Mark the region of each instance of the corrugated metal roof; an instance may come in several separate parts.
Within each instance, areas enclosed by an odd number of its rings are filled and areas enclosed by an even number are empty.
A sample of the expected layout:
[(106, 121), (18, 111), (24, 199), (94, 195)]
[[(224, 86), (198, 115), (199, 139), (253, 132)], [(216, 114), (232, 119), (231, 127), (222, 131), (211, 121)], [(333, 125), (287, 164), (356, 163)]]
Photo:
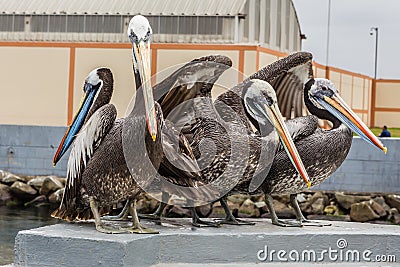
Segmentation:
[(132, 15), (136, 14), (151, 15), (236, 15), (241, 13), (247, 0), (0, 0), (0, 13), (7, 14), (109, 14)]

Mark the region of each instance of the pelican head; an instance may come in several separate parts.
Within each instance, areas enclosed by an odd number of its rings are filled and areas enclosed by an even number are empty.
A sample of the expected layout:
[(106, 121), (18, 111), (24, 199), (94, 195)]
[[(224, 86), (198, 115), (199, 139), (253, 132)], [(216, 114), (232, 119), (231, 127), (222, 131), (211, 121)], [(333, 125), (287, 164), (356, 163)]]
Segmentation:
[(65, 134), (60, 143), (57, 151), (53, 159), (53, 166), (58, 162), (68, 149), (79, 132), (83, 125), (85, 121), (89, 111), (93, 104), (94, 100), (103, 86), (103, 82), (102, 77), (106, 72), (112, 75), (110, 70), (106, 68), (97, 68), (92, 70), (86, 78), (83, 89), (84, 94), (77, 112), (74, 117), (72, 122), (68, 128)]
[(141, 87), (143, 91), (144, 101), (146, 113), (146, 119), (148, 130), (154, 141), (157, 135), (157, 125), (156, 114), (154, 106), (154, 99), (151, 84), (150, 46), (152, 34), (152, 29), (146, 17), (139, 15), (135, 15), (130, 21), (127, 33), (132, 45), (132, 58), (135, 77), (135, 82), (137, 90)]
[(244, 94), (244, 101), (245, 107), (249, 114), (260, 123), (264, 124), (271, 123), (276, 129), (283, 145), (292, 163), (307, 185), (308, 187), (312, 186), (302, 161), (292, 139), (284, 121), (278, 106), (275, 91), (269, 83), (265, 81), (256, 79), (251, 79), (245, 86), (247, 87)]
[(345, 102), (339, 95), (338, 91), (335, 87), (332, 82), (326, 79), (316, 78), (306, 82), (305, 88), (308, 92), (308, 96), (314, 106), (319, 109), (323, 109), (329, 112), (354, 132), (358, 134), (362, 139), (384, 151), (386, 154), (387, 149), (355, 113)]

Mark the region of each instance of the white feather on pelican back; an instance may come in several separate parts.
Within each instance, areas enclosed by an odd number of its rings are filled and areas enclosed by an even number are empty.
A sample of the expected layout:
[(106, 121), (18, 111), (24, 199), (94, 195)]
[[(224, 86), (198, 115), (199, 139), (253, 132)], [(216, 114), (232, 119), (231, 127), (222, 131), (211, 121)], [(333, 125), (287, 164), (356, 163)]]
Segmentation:
[(74, 180), (80, 178), (83, 172), (82, 168), (85, 168), (88, 161), (93, 155), (95, 146), (99, 143), (112, 127), (115, 121), (117, 113), (115, 106), (111, 104), (106, 104), (97, 110), (90, 118), (77, 135), (74, 141), (68, 161), (67, 172), (67, 180), (66, 184), (67, 188), (72, 188), (74, 185)]

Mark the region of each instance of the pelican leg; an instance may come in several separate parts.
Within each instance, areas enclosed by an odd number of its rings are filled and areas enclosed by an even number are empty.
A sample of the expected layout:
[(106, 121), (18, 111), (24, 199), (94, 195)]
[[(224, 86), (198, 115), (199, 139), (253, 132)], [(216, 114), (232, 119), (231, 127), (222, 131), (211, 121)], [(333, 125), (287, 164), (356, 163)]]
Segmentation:
[(95, 222), (96, 230), (103, 233), (112, 234), (124, 233), (128, 231), (121, 229), (123, 228), (117, 227), (117, 228), (105, 225), (104, 224), (101, 220), (100, 213), (99, 215), (98, 209), (98, 205), (96, 201), (93, 197), (89, 197), (90, 207), (95, 219)]
[(129, 213), (130, 199), (128, 199), (125, 204), (122, 210), (118, 215), (114, 216), (104, 216), (100, 217), (104, 220), (117, 221), (125, 221), (129, 219)]
[(169, 193), (165, 192), (162, 192), (162, 201), (158, 207), (156, 211), (151, 214), (140, 214), (138, 215), (140, 219), (159, 220), (160, 220), (163, 212), (165, 208), (166, 207), (170, 197)]
[(226, 214), (226, 218), (222, 220), (216, 220), (221, 224), (240, 225), (255, 225), (255, 223), (254, 222), (250, 222), (236, 218), (235, 217), (232, 213), (227, 203), (226, 196), (225, 196), (220, 199), (221, 206), (223, 207)]
[(132, 227), (124, 228), (125, 229), (129, 231), (127, 232), (142, 234), (157, 234), (160, 232), (154, 229), (144, 227), (140, 222), (138, 216), (136, 209), (136, 199), (135, 199), (130, 203), (129, 208), (129, 213), (131, 214), (133, 223)]
[(192, 216), (192, 225), (196, 227), (220, 227), (220, 223), (219, 222), (205, 221), (200, 219), (194, 207), (193, 207), (191, 208), (190, 208)]
[(271, 215), (272, 224), (283, 227), (302, 227), (302, 224), (296, 221), (296, 222), (287, 221), (278, 219), (275, 210), (273, 206), (273, 200), (271, 195), (267, 194), (265, 194), (265, 201), (268, 207), (269, 211)]
[(329, 223), (323, 223), (306, 219), (302, 213), (297, 200), (297, 194), (291, 194), (290, 197), (290, 202), (295, 211), (296, 215), (296, 218), (299, 223), (305, 226), (316, 226), (321, 227), (326, 226), (330, 226), (333, 224)]

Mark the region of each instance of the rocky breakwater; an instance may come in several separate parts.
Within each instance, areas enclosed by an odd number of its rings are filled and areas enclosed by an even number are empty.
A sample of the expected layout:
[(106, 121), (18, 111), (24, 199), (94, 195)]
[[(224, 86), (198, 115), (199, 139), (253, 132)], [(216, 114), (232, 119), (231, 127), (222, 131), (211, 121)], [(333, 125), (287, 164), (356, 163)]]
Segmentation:
[(9, 172), (0, 170), (0, 205), (11, 207), (18, 206), (38, 206), (52, 204), (56, 204), (60, 202), (63, 194), (65, 183), (65, 178), (61, 178), (54, 176), (26, 176), (16, 175)]
[[(393, 224), (400, 225), (400, 195), (390, 194), (376, 194), (310, 191), (298, 194), (297, 199), (304, 215), (309, 219), (316, 219)], [(13, 206), (37, 206), (57, 204), (61, 201), (66, 179), (54, 176), (21, 176), (0, 170), (0, 205)], [(269, 218), (270, 216), (267, 206), (264, 201), (264, 196), (252, 196), (237, 194), (228, 197), (228, 204), (236, 217), (247, 218)], [(273, 203), (279, 217), (283, 219), (295, 219), (295, 213), (290, 204), (289, 195), (274, 196)], [(201, 217), (223, 218), (225, 214), (219, 202), (196, 208)], [(138, 212), (143, 213), (149, 213), (154, 212), (158, 205), (158, 201), (143, 193), (138, 200)], [(177, 206), (166, 206), (164, 217), (190, 217), (190, 210)], [(118, 214), (124, 203), (114, 206), (113, 213)]]
[[(307, 191), (297, 195), (297, 197), (300, 207), (304, 215), (309, 219), (320, 220), (365, 222), (383, 224), (395, 224), (400, 225), (400, 195), (384, 194), (348, 193), (339, 192)], [(237, 194), (228, 197), (228, 204), (233, 213), (237, 217), (248, 218), (271, 218), (267, 206), (264, 201), (264, 196), (252, 196)], [(273, 201), (278, 217), (284, 219), (295, 219), (295, 213), (290, 204), (290, 199), (289, 195), (284, 195), (280, 196), (275, 196)], [(225, 213), (219, 202), (196, 208), (201, 217), (219, 218), (223, 218)], [(142, 195), (138, 203), (138, 209), (140, 213), (150, 213), (154, 211), (158, 204), (155, 200), (146, 195)], [(164, 216), (169, 217), (190, 217), (189, 210), (175, 206), (167, 206)]]

